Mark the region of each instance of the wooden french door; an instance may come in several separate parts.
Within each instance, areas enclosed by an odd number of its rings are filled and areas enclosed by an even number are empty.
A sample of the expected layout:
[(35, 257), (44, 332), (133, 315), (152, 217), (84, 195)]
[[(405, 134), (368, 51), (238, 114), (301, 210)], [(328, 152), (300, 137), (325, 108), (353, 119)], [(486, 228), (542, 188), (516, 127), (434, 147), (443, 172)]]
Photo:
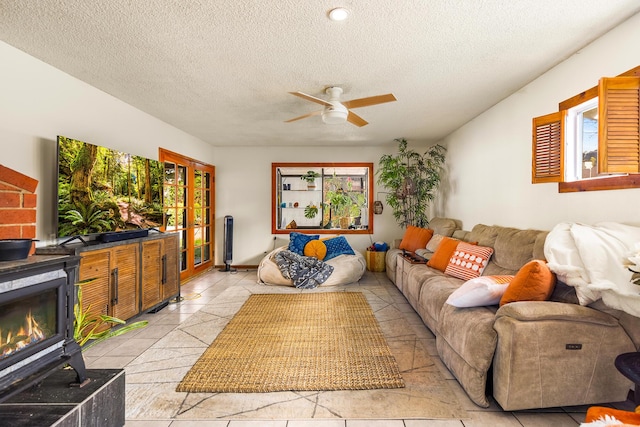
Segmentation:
[(213, 266), (214, 261), (215, 175), (215, 167), (211, 165), (192, 159), (164, 149), (160, 148), (160, 161), (165, 163), (164, 198), (164, 226), (166, 231), (177, 232), (180, 237), (180, 278), (182, 282), (199, 273)]

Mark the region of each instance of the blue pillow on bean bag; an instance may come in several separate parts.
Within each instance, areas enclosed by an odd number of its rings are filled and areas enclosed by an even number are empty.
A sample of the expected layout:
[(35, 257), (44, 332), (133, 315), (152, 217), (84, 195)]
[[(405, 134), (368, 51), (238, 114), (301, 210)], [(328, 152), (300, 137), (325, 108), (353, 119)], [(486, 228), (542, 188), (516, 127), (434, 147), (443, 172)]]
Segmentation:
[(330, 239), (324, 240), (324, 242), (327, 248), (327, 253), (323, 261), (327, 261), (333, 258), (343, 254), (351, 255), (355, 255), (353, 250), (347, 241), (343, 236), (338, 236)]
[(309, 235), (296, 232), (290, 232), (290, 240), (289, 245), (287, 249), (298, 254), (304, 256), (304, 248), (307, 243), (312, 240), (318, 240), (320, 235)]

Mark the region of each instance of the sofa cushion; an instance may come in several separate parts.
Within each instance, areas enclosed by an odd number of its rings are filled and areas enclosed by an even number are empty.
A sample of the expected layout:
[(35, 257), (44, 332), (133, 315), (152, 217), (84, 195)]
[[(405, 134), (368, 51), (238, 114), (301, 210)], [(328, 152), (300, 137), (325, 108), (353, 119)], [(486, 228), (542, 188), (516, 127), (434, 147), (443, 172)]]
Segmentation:
[(439, 245), (445, 236), (444, 236), (440, 234), (433, 234), (432, 238), (429, 241), (426, 245), (425, 249), (431, 252), (435, 252), (437, 249)]
[(455, 219), (435, 217), (429, 221), (429, 228), (434, 230), (434, 234), (438, 234), (449, 237), (459, 228), (458, 224)]
[(482, 276), (467, 281), (450, 295), (446, 302), (451, 305), (459, 308), (484, 306), (489, 305), (495, 305), (499, 303), (510, 282), (515, 277), (511, 275), (501, 275), (497, 276)]
[(399, 246), (399, 249), (403, 249), (407, 251), (414, 252), (418, 249), (424, 249), (429, 241), (433, 235), (434, 231), (430, 229), (427, 229), (410, 225), (408, 225), (402, 240)]
[(310, 241), (319, 239), (319, 235), (310, 235), (297, 232), (290, 232), (290, 240), (289, 244), (288, 249), (289, 250), (296, 253), (300, 255), (304, 255), (304, 248), (306, 244)]
[(490, 258), (494, 252), (492, 248), (474, 245), (460, 241), (445, 270), (445, 274), (447, 274), (465, 280), (469, 280), (481, 275), (488, 263)]
[(448, 237), (443, 237), (441, 241), (436, 250), (429, 260), (427, 266), (431, 267), (440, 271), (444, 272), (448, 265), (450, 260), (458, 245), (459, 241)]
[(479, 406), (488, 407), (489, 403), (486, 393), (486, 387), (489, 371), (497, 343), (497, 334), (493, 327), (497, 305), (469, 308), (457, 308), (445, 303), (440, 313), (438, 326), (439, 332), (436, 338), (436, 346), (442, 361), (457, 379), (470, 398)]
[(500, 301), (500, 306), (513, 302), (522, 301), (547, 301), (553, 292), (555, 286), (556, 280), (555, 274), (551, 272), (545, 262), (540, 260), (533, 260), (523, 266), (518, 272), (510, 283)]
[(476, 224), (468, 235), (468, 240), (476, 242), (481, 246), (486, 246), (494, 248), (494, 253), (484, 273), (486, 275), (516, 274), (519, 269), (528, 262), (534, 259), (539, 259), (544, 260), (544, 242), (548, 233), (547, 231), (534, 230), (526, 229), (527, 230), (498, 226), (490, 226), (482, 224)]

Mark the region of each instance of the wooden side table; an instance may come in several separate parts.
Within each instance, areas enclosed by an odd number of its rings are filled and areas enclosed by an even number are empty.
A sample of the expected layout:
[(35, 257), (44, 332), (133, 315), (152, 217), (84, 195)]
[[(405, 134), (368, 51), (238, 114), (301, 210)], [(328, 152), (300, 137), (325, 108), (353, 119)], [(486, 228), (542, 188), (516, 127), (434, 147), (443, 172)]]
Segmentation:
[(634, 393), (634, 402), (636, 405), (640, 405), (640, 352), (632, 352), (628, 353), (624, 353), (617, 356), (615, 360), (615, 365), (619, 372), (629, 379), (634, 382), (635, 386)]

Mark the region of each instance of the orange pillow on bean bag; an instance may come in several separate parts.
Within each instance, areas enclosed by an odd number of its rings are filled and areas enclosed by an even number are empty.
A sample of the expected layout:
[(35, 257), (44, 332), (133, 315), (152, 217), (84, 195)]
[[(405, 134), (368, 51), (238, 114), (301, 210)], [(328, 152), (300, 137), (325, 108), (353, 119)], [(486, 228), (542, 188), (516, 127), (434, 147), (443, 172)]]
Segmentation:
[(555, 287), (556, 277), (554, 273), (550, 270), (545, 262), (541, 260), (533, 260), (523, 266), (517, 273), (507, 288), (500, 301), (500, 307), (510, 302), (525, 301), (545, 301), (549, 299)]
[(433, 235), (434, 231), (431, 229), (427, 229), (410, 225), (408, 225), (402, 240), (399, 246), (399, 249), (403, 249), (407, 251), (414, 252), (418, 249), (425, 249), (426, 245)]
[(304, 255), (310, 257), (314, 257), (320, 260), (324, 259), (327, 253), (327, 247), (323, 241), (319, 240), (310, 240), (304, 247)]

